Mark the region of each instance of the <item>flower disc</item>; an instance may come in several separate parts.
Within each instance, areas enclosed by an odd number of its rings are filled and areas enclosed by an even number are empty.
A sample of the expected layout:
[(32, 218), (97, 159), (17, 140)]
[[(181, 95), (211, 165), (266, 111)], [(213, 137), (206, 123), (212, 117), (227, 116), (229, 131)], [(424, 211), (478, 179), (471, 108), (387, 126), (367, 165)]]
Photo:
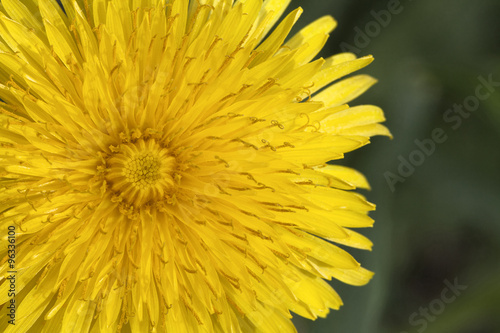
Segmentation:
[(153, 140), (139, 140), (138, 142), (121, 145), (108, 161), (109, 170), (106, 176), (106, 179), (110, 185), (113, 192), (132, 205), (139, 207), (147, 203), (153, 203), (162, 199), (166, 193), (170, 193), (174, 185), (172, 176), (175, 169), (175, 158), (169, 155), (168, 150), (160, 146)]

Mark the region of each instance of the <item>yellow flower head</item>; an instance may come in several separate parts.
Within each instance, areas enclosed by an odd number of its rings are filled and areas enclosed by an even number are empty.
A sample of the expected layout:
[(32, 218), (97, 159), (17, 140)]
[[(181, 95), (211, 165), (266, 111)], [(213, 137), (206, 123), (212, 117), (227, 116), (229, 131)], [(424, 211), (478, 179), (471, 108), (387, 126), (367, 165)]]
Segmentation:
[[(326, 316), (330, 309), (337, 309), (343, 302), (324, 279), (334, 278), (353, 285), (364, 285), (373, 275), (334, 243), (370, 250), (371, 242), (350, 228), (369, 227), (373, 222), (366, 213), (375, 207), (351, 189), (369, 187), (365, 179), (357, 171), (325, 162), (342, 158), (343, 154), (367, 144), (371, 135), (388, 135), (381, 109), (373, 106), (350, 107), (345, 105), (376, 82), (367, 75), (354, 76), (322, 88), (373, 61), (371, 56), (359, 58), (347, 53), (312, 61), (337, 23), (329, 16), (317, 20), (284, 42), (302, 9), (294, 10), (270, 32), (287, 5), (288, 0), (61, 0), (62, 7), (54, 0), (1, 0), (0, 11), (0, 223), (3, 245), (7, 243), (7, 231), (15, 228), (15, 257), (2, 245), (0, 252), (0, 302), (3, 312), (15, 298), (15, 327), (2, 312), (1, 332), (117, 332), (294, 332), (290, 311), (310, 319)], [(9, 294), (13, 273), (15, 297)]]

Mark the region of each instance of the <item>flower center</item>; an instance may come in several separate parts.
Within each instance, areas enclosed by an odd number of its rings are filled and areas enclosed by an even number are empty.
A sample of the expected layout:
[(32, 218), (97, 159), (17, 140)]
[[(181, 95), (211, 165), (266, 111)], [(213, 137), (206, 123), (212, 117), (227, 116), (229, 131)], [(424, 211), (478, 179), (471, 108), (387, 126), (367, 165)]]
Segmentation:
[(130, 159), (125, 163), (123, 172), (128, 182), (141, 189), (145, 189), (150, 186), (153, 186), (160, 177), (160, 169), (161, 163), (156, 155), (150, 152), (146, 152), (135, 156)]
[(149, 202), (163, 200), (164, 196), (170, 192), (174, 184), (172, 174), (175, 168), (175, 158), (169, 154), (169, 151), (159, 145), (153, 140), (138, 140), (137, 142), (121, 145), (118, 153), (114, 154), (108, 161), (108, 166), (110, 169), (106, 178), (111, 187), (111, 189), (127, 203), (137, 208)]

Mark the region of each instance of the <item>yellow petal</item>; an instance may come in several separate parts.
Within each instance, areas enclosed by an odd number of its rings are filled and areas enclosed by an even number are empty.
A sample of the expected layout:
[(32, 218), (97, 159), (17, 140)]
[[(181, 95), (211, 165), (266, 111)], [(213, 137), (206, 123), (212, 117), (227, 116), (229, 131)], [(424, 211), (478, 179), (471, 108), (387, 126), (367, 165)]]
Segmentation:
[(271, 29), (279, 19), (284, 12), (291, 1), (292, 0), (265, 0), (262, 5), (258, 18), (254, 25), (256, 27), (261, 26), (261, 23), (265, 22), (266, 23), (263, 27), (263, 31), (260, 34), (259, 43), (263, 37), (264, 38)]
[(325, 102), (325, 106), (330, 107), (346, 104), (359, 96), (377, 82), (377, 80), (367, 75), (358, 75), (353, 77), (343, 80), (331, 86), (325, 90), (314, 96), (314, 100)]
[(344, 228), (344, 232), (348, 235), (348, 237), (342, 238), (328, 238), (330, 241), (352, 247), (367, 250), (371, 250), (373, 245), (373, 243), (366, 237), (358, 233), (346, 228)]
[(370, 280), (373, 277), (374, 273), (361, 267), (347, 270), (333, 268), (331, 270), (335, 278), (345, 283), (356, 286), (361, 286), (367, 284)]
[(40, 36), (40, 32), (43, 30), (43, 26), (41, 20), (32, 14), (35, 13), (34, 8), (36, 8), (34, 4), (30, 3), (30, 1), (2, 0), (2, 4), (5, 10), (10, 17), (20, 23), (29, 28), (36, 30), (38, 35)]
[(327, 174), (342, 180), (355, 187), (367, 189), (371, 189), (366, 179), (363, 174), (354, 169), (342, 166), (334, 165), (327, 164), (327, 165), (321, 167), (316, 170)]
[(341, 78), (370, 64), (373, 60), (373, 56), (367, 56), (357, 59), (344, 61), (328, 66), (323, 65), (323, 69), (316, 74), (313, 78), (311, 84), (314, 85), (310, 89), (310, 93), (314, 93), (332, 82)]
[(272, 33), (269, 37), (265, 39), (263, 43), (255, 50), (258, 54), (254, 61), (252, 62), (252, 66), (256, 65), (263, 62), (271, 57), (276, 53), (283, 43), (286, 37), (295, 23), (303, 12), (301, 8), (299, 7), (288, 15), (278, 26)]
[(58, 4), (52, 0), (47, 1), (39, 1), (40, 11), (46, 31), (49, 42), (54, 48), (54, 52), (59, 56), (63, 63), (67, 64), (71, 62), (76, 63), (81, 63), (82, 59), (78, 48), (68, 28), (67, 18)]

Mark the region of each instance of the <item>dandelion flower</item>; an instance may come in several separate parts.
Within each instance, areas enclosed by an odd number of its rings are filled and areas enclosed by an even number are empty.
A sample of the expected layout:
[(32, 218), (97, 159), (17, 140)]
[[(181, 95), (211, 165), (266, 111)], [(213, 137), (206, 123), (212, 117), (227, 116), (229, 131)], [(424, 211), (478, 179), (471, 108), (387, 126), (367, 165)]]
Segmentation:
[[(297, 8), (272, 29), (289, 0), (172, 0), (60, 0), (1, 0), (0, 13), (0, 223), (4, 242), (9, 226), (16, 229), (15, 286), (16, 326), (0, 321), (0, 330), (7, 332), (176, 332), (294, 332), (291, 312), (314, 320), (341, 306), (342, 301), (325, 280), (333, 278), (352, 285), (364, 285), (373, 275), (335, 243), (368, 250), (372, 245), (368, 239), (350, 229), (371, 226), (373, 222), (367, 213), (375, 207), (352, 189), (369, 187), (364, 177), (354, 170), (326, 163), (368, 143), (372, 135), (388, 135), (382, 111), (374, 106), (348, 107), (348, 103), (376, 82), (371, 76), (359, 75), (329, 84), (371, 63), (372, 56), (359, 58), (347, 53), (313, 61), (337, 23), (329, 16), (318, 19), (290, 39), (286, 38), (302, 11)], [(4, 312), (10, 300), (7, 246), (2, 246), (0, 301)]]

